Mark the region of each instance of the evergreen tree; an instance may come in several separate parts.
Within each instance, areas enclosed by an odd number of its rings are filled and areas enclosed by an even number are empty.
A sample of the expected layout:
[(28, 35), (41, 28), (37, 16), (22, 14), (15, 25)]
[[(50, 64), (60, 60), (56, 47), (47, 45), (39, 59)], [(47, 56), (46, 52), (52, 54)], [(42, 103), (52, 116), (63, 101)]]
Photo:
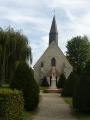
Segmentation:
[(41, 86), (44, 87), (48, 87), (49, 85), (47, 81), (47, 78), (45, 76), (44, 79), (42, 81)]
[(66, 78), (64, 74), (62, 73), (60, 76), (60, 77), (57, 84), (57, 88), (63, 88), (65, 84), (66, 80)]
[(88, 62), (87, 63), (85, 69), (82, 73), (79, 81), (76, 87), (73, 97), (73, 107), (76, 109), (86, 111), (90, 111), (90, 61)]
[(65, 85), (61, 94), (63, 95), (61, 96), (65, 96), (72, 97), (77, 83), (78, 79), (76, 75), (75, 76), (74, 72), (71, 72), (71, 73), (67, 80), (66, 81)]
[(22, 90), (25, 102), (25, 109), (28, 110), (32, 110), (36, 108), (39, 102), (39, 88), (34, 78), (32, 71), (31, 67), (30, 69), (29, 66), (25, 63), (27, 62), (21, 61), (23, 62), (18, 62), (17, 66), (12, 77), (10, 85), (10, 88), (15, 89)]

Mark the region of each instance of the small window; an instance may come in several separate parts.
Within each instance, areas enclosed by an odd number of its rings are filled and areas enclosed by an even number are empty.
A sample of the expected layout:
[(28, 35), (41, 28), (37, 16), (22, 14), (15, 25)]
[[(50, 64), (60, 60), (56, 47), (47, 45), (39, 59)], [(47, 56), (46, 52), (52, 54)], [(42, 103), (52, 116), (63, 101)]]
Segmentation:
[(43, 67), (43, 62), (41, 62), (41, 67)]
[(56, 62), (55, 58), (52, 58), (51, 60), (51, 64), (52, 68), (54, 66), (56, 66)]

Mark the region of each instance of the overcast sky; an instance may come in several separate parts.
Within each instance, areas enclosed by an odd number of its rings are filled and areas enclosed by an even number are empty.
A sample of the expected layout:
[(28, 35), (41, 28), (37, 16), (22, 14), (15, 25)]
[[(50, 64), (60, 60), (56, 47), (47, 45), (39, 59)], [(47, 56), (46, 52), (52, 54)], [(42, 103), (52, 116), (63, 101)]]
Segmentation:
[(17, 30), (22, 30), (24, 35), (25, 35), (28, 37), (29, 43), (32, 49), (33, 57), (33, 62), (32, 67), (38, 59), (43, 53), (48, 46), (49, 40), (49, 33), (53, 17), (54, 13), (53, 12), (54, 8), (56, 12), (55, 13), (57, 25), (59, 36), (59, 46), (63, 52), (64, 54), (66, 50), (66, 45), (67, 41), (74, 37), (78, 35), (83, 36), (83, 35), (87, 35), (90, 40), (90, 0), (0, 0), (0, 27), (4, 28), (9, 26), (13, 27)]

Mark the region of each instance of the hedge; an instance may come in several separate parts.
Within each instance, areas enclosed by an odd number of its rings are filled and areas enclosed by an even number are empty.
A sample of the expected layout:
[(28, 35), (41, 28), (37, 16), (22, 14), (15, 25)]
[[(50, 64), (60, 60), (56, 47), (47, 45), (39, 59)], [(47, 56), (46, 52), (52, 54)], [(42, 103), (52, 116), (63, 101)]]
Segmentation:
[(23, 120), (23, 113), (24, 103), (23, 96), (21, 91), (13, 90), (15, 91), (9, 90), (0, 90), (0, 120)]

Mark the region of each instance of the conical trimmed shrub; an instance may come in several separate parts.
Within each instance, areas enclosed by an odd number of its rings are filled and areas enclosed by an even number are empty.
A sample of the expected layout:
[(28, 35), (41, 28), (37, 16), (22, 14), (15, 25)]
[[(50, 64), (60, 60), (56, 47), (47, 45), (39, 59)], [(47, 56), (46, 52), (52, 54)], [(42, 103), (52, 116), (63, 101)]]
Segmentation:
[(45, 76), (44, 79), (42, 81), (41, 86), (44, 87), (48, 87), (49, 85), (47, 81), (47, 78)]
[(25, 102), (25, 109), (28, 110), (32, 110), (36, 108), (38, 104), (39, 100), (39, 88), (34, 78), (32, 71), (31, 67), (30, 69), (27, 63), (22, 61), (23, 62), (19, 62), (15, 70), (11, 80), (10, 87), (10, 88), (15, 89), (22, 90)]
[(57, 84), (57, 88), (63, 88), (65, 84), (66, 80), (66, 78), (64, 74), (62, 73), (60, 76), (60, 77)]
[(0, 80), (0, 89), (2, 86), (2, 82)]
[(73, 107), (76, 109), (83, 111), (90, 111), (90, 61), (88, 62), (87, 63), (85, 69), (81, 75), (80, 79), (76, 87), (73, 97)]
[(62, 95), (63, 96), (72, 97), (77, 83), (78, 79), (76, 75), (75, 76), (74, 72), (71, 72), (71, 73), (67, 80), (66, 81), (65, 85), (61, 93)]
[(2, 86), (2, 80), (0, 78), (0, 89)]
[[(0, 72), (0, 89), (2, 86), (2, 80), (1, 69)], [(0, 67), (1, 67), (1, 66), (0, 65)]]

